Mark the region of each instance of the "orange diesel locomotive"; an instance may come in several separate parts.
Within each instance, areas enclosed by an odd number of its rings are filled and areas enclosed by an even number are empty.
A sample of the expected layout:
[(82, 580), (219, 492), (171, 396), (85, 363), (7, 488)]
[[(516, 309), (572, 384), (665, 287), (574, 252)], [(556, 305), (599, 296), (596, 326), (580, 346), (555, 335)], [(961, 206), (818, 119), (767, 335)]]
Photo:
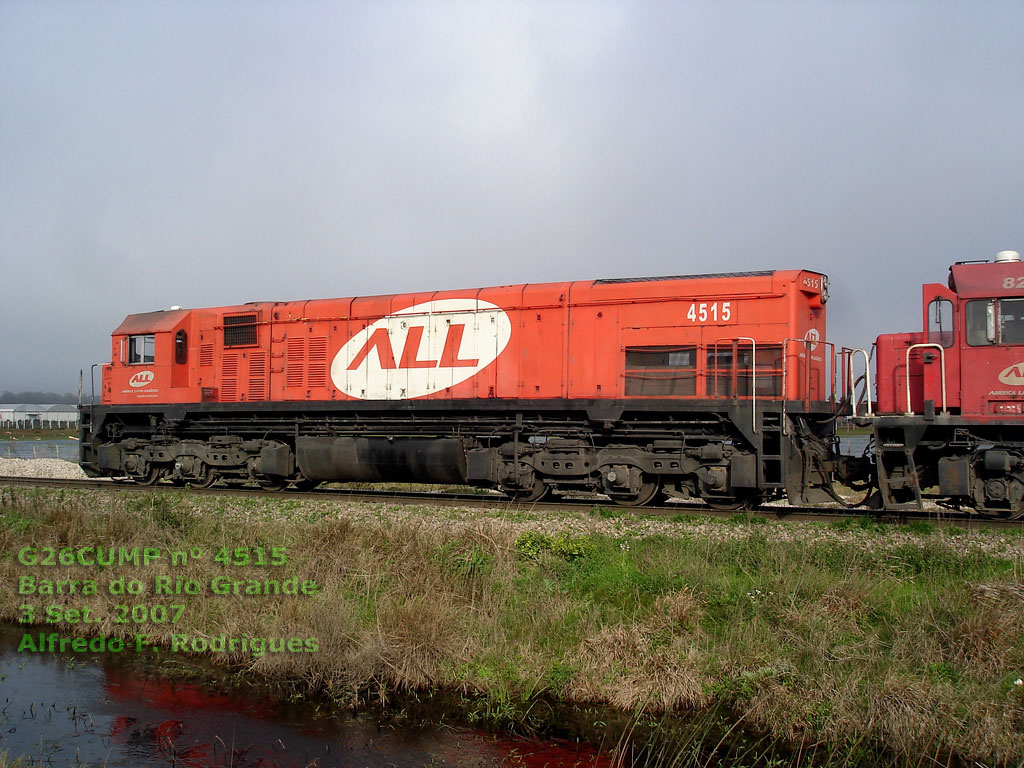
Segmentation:
[[(1024, 267), (1017, 252), (1004, 251), (992, 262), (954, 264), (947, 284), (924, 285), (922, 332), (881, 335), (875, 344), (877, 400), (852, 404), (854, 363), (860, 361), (867, 395), (871, 391), (868, 355), (862, 350), (836, 350), (826, 339), (827, 277), (812, 271), (781, 271), (510, 286), (434, 293), (278, 303), (130, 315), (113, 334), (112, 362), (103, 366), (101, 403), (82, 407), (81, 463), (90, 475), (126, 476), (138, 482), (256, 482), (270, 489), (332, 481), (408, 481), (469, 484), (500, 489), (514, 497), (537, 500), (551, 491), (601, 491), (623, 505), (646, 505), (667, 494), (736, 509), (785, 494), (794, 504), (829, 500), (834, 479), (874, 492), (870, 502), (885, 510), (923, 509), (926, 499), (996, 517), (1024, 517)], [(835, 435), (836, 418), (849, 415), (870, 428), (872, 439), (863, 457), (841, 455)]]
[(334, 481), (400, 481), (470, 484), (498, 488), (517, 498), (538, 499), (552, 490), (599, 490), (623, 505), (643, 505), (669, 494), (703, 499), (716, 506), (743, 506), (784, 493), (799, 502), (828, 498), (835, 414), (835, 356), (826, 338), (827, 278), (815, 271), (781, 271), (521, 285), (416, 294), (253, 304), (209, 309), (180, 309), (131, 315), (113, 332), (111, 362), (102, 366), (101, 403), (82, 408), (81, 464), (90, 475), (127, 476), (138, 482), (257, 482), (269, 488)]

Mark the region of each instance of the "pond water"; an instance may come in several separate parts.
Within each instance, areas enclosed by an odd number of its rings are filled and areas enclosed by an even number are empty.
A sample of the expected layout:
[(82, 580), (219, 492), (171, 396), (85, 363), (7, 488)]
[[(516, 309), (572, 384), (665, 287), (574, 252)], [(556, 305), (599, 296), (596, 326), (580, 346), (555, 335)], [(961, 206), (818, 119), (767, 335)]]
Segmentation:
[(852, 435), (846, 436), (840, 435), (840, 452), (846, 455), (858, 456), (862, 455), (869, 442), (869, 435)]
[(58, 459), (77, 462), (78, 458), (79, 444), (78, 440), (1, 440), (0, 445), (0, 458), (45, 459)]
[[(372, 766), (589, 766), (603, 768), (611, 763), (606, 753), (569, 741), (537, 741), (460, 726), (417, 724), (417, 716), (408, 712), (327, 711), (312, 703), (290, 703), (273, 697), (260, 687), (194, 682), (196, 666), (187, 680), (182, 678), (183, 660), (165, 657), (163, 662), (127, 662), (118, 654), (53, 654), (16, 651), (26, 630), (36, 638), (42, 628), (0, 625), (0, 754), (25, 758), (28, 765), (133, 767), (142, 766), (187, 766), (191, 768), (218, 768)], [(220, 677), (212, 669), (205, 679)]]

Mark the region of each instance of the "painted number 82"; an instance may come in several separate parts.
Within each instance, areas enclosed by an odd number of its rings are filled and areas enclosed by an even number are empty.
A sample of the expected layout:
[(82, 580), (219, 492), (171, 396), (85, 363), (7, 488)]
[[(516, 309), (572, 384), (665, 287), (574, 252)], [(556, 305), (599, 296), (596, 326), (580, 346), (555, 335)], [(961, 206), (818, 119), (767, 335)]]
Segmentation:
[(687, 319), (694, 323), (717, 322), (728, 322), (732, 317), (731, 302), (725, 302), (692, 303), (689, 308), (686, 314)]
[(1020, 277), (1016, 278), (1012, 277), (1006, 277), (1002, 282), (1003, 289), (1011, 290), (1014, 289), (1024, 289), (1024, 277)]

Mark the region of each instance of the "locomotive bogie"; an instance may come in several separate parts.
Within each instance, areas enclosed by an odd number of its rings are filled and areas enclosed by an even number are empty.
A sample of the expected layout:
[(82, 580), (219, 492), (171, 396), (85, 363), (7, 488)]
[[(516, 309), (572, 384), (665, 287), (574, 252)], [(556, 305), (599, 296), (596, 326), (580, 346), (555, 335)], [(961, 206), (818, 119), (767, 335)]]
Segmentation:
[[(402, 419), (388, 410), (374, 417), (360, 409), (321, 405), (319, 412), (236, 406), (230, 411), (211, 406), (146, 410), (96, 406), (89, 413), (91, 444), (84, 448), (93, 459), (83, 465), (92, 475), (125, 475), (142, 484), (162, 480), (206, 486), (218, 480), (263, 485), (360, 482), (434, 483), (498, 489), (517, 499), (534, 500), (553, 492), (601, 492), (622, 505), (643, 505), (671, 496), (742, 505), (787, 493), (798, 496), (828, 482), (828, 476), (799, 460), (812, 443), (812, 437), (802, 436), (778, 403), (759, 406), (757, 430), (751, 431), (748, 409), (735, 409), (736, 423), (715, 403), (690, 404), (685, 412), (669, 401), (647, 402), (648, 411), (620, 401), (589, 410), (564, 400), (557, 409), (536, 401), (532, 412), (507, 413), (493, 400), (485, 411), (479, 403), (463, 402), (454, 411), (440, 403)], [(782, 434), (783, 417), (791, 425), (790, 434)]]
[(876, 482), (878, 489), (875, 504), (886, 510), (920, 510), (925, 499), (956, 508), (971, 509), (984, 516), (1014, 518), (1024, 516), (1024, 443), (1018, 442), (1019, 431), (1007, 426), (980, 425), (958, 417), (947, 419), (945, 423), (928, 422), (913, 416), (880, 417), (874, 425)]

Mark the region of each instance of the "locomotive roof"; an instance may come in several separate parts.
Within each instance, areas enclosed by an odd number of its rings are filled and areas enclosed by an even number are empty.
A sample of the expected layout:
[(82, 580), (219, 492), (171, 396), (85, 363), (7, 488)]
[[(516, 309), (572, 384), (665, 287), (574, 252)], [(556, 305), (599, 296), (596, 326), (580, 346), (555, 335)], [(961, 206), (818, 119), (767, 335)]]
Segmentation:
[(951, 265), (948, 286), (960, 296), (966, 298), (981, 298), (999, 296), (1019, 296), (1021, 292), (1018, 281), (1024, 277), (1024, 262), (1005, 262), (1001, 263), (985, 262), (976, 263), (959, 263)]
[(189, 310), (164, 310), (145, 313), (128, 315), (119, 327), (113, 331), (114, 335), (141, 333), (150, 333), (173, 330), (189, 314)]
[(698, 279), (709, 279), (739, 277), (752, 277), (771, 276), (775, 274), (775, 270), (764, 270), (760, 271), (749, 271), (726, 273), (712, 273), (666, 276), (639, 277), (596, 279), (593, 284), (615, 284), (641, 282), (651, 282)]
[[(824, 274), (815, 270), (804, 269), (800, 270), (758, 270), (712, 273), (637, 277), (605, 278), (588, 281), (574, 281), (578, 284), (605, 285), (709, 280), (720, 279), (762, 277), (772, 277), (781, 272), (807, 272), (815, 274)], [(168, 310), (162, 310), (128, 315), (120, 325), (113, 331), (111, 335), (125, 335), (172, 331), (195, 309), (184, 309), (175, 308)], [(266, 302), (248, 302), (243, 305), (236, 305), (214, 308), (214, 311), (232, 311), (264, 304), (284, 304), (295, 303), (288, 301), (268, 301)], [(300, 300), (298, 301), (323, 302), (336, 301), (336, 297)], [(364, 299), (386, 297), (386, 294), (379, 296), (363, 296), (354, 298)], [(491, 288), (516, 287), (514, 286), (492, 286)], [(543, 285), (538, 283), (524, 285)]]

